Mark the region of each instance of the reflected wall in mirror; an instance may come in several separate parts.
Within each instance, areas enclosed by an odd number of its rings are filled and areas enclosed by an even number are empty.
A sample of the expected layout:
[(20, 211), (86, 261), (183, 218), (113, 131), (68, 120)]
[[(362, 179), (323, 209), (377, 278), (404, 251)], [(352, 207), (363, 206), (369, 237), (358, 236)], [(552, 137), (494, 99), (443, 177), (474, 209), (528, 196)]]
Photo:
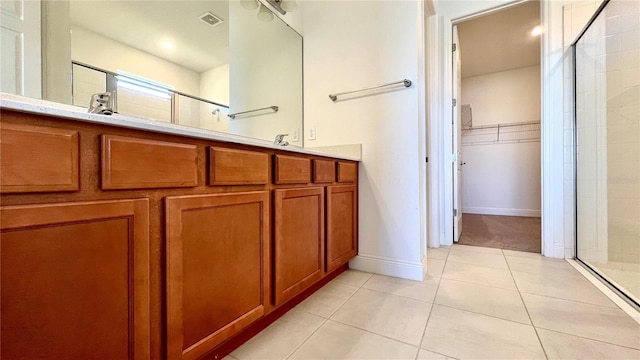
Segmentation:
[[(80, 106), (87, 109), (91, 94), (110, 91), (113, 95), (110, 104), (118, 113), (272, 141), (277, 134), (291, 134), (287, 139), (292, 145), (302, 146), (302, 136), (293, 137), (302, 133), (302, 37), (264, 6), (246, 6), (249, 0), (211, 1), (126, 1), (47, 0), (34, 7), (38, 1), (28, 1), (24, 7), (21, 0), (2, 1), (2, 91)], [(9, 26), (4, 26), (6, 18), (25, 19)], [(15, 50), (17, 45), (24, 46), (24, 56)]]

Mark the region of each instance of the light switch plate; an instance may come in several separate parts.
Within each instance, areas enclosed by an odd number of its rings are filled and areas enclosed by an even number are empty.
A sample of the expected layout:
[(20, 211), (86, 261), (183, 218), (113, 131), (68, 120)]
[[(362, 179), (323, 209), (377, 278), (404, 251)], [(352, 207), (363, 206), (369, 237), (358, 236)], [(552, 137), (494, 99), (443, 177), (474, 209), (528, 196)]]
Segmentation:
[(308, 140), (316, 140), (316, 130), (315, 126), (314, 126), (309, 129), (309, 133)]
[(297, 128), (293, 131), (292, 137), (292, 141), (295, 142), (299, 141), (299, 132), (300, 130), (301, 129)]

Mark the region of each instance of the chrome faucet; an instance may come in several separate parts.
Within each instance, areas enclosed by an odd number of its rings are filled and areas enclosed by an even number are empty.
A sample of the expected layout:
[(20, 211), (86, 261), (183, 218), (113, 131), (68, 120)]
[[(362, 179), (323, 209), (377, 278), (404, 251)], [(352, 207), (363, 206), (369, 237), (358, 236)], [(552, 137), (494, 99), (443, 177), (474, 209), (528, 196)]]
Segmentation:
[(285, 142), (284, 137), (289, 135), (288, 134), (277, 134), (275, 138), (273, 145), (285, 146), (289, 145), (288, 141), (286, 141)]
[(92, 95), (90, 101), (88, 111), (89, 113), (109, 115), (113, 114), (113, 110), (109, 106), (109, 101), (113, 93), (107, 92), (97, 93)]

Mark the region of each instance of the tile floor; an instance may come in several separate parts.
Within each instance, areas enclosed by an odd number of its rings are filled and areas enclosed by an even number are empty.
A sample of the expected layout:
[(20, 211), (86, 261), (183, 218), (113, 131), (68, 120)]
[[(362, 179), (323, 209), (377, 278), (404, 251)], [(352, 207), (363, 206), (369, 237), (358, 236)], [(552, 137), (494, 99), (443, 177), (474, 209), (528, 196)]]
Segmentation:
[(454, 244), (451, 248), (428, 249), (428, 276), (423, 283), (350, 270), (338, 277), (228, 356), (226, 360), (269, 359), (640, 359), (640, 325), (622, 311), (569, 264), (565, 261), (544, 258), (537, 254)]

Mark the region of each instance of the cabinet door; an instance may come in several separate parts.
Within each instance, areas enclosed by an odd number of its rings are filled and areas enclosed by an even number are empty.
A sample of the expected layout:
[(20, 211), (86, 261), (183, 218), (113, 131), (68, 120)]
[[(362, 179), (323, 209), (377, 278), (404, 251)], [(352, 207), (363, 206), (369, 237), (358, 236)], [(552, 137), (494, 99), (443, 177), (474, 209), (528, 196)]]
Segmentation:
[(195, 359), (205, 354), (264, 315), (269, 291), (269, 192), (263, 191), (227, 194), (170, 197), (166, 198), (167, 276), (167, 352), (169, 359)]
[(275, 295), (275, 304), (280, 305), (298, 294), (321, 278), (323, 274), (324, 252), (324, 188), (283, 189), (274, 191), (274, 210), (275, 214), (274, 251)]
[(149, 359), (149, 245), (148, 200), (134, 200), (0, 207), (1, 247), (1, 359)]
[(357, 193), (356, 186), (353, 185), (349, 186), (331, 186), (327, 187), (327, 261), (326, 271), (328, 272), (342, 265), (357, 254)]

